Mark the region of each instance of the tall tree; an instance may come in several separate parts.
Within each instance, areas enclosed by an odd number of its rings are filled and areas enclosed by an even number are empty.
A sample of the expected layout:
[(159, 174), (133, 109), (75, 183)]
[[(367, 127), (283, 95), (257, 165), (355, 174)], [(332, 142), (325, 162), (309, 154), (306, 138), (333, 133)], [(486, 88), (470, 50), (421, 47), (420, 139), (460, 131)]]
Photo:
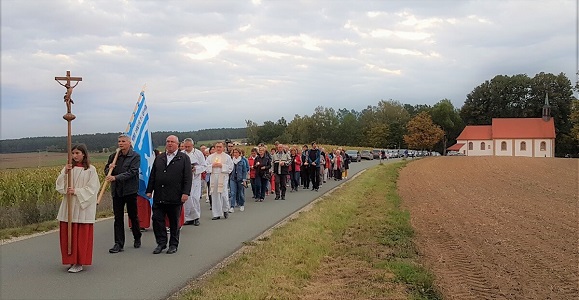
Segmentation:
[(427, 112), (421, 112), (409, 121), (407, 125), (408, 133), (403, 137), (406, 143), (409, 148), (421, 150), (430, 150), (443, 138), (444, 132), (438, 125), (434, 124), (430, 116)]
[(457, 110), (449, 99), (442, 99), (431, 108), (430, 114), (434, 123), (440, 126), (443, 130), (446, 136), (446, 140), (436, 146), (436, 150), (440, 151), (442, 153), (444, 150), (444, 142), (446, 142), (446, 145), (450, 144), (454, 144), (455, 140), (465, 127), (458, 110)]

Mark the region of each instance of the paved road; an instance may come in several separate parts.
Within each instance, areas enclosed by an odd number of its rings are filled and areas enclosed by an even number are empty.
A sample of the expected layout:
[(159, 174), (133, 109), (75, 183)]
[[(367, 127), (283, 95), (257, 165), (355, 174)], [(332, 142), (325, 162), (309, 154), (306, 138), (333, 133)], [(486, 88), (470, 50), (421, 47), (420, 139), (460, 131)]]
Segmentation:
[[(331, 179), (317, 192), (302, 190), (296, 193), (288, 193), (285, 201), (274, 201), (271, 195), (262, 203), (252, 202), (250, 190), (245, 212), (234, 212), (228, 220), (212, 221), (210, 212), (206, 203), (202, 203), (201, 227), (187, 226), (182, 228), (179, 250), (175, 255), (162, 254), (152, 255), (155, 244), (152, 230), (145, 231), (142, 238), (143, 246), (139, 249), (132, 248), (132, 234), (127, 230), (127, 244), (124, 252), (117, 254), (109, 254), (108, 250), (113, 244), (113, 219), (96, 222), (94, 229), (94, 246), (93, 265), (85, 267), (83, 272), (76, 274), (67, 273), (67, 267), (61, 264), (58, 233), (54, 232), (0, 246), (0, 260), (1, 272), (0, 299), (164, 299), (186, 285), (187, 281), (200, 275), (239, 249), (244, 241), (252, 240), (284, 218), (303, 207), (322, 194), (345, 181), (337, 182)], [(350, 164), (350, 176), (366, 168), (378, 164), (378, 160)]]

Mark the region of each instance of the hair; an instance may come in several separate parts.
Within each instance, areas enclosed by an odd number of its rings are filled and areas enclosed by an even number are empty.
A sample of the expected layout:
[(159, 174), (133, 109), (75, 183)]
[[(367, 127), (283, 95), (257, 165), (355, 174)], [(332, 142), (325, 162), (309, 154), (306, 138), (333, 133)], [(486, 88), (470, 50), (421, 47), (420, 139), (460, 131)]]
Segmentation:
[(82, 152), (84, 156), (82, 161), (81, 162), (85, 170), (89, 168), (90, 164), (89, 155), (88, 157), (88, 152), (87, 148), (85, 144), (76, 144), (72, 146), (71, 151), (71, 152), (74, 150), (78, 150)]
[(129, 141), (131, 140), (130, 136), (128, 134), (124, 133), (120, 134), (118, 137), (118, 139), (125, 138), (129, 139)]
[(192, 138), (185, 138), (182, 143), (191, 142), (193, 145), (194, 143), (194, 142)]
[(231, 154), (233, 154), (233, 152), (238, 151), (238, 153), (241, 155), (239, 156), (243, 156), (243, 152), (239, 147), (235, 147), (231, 150)]
[(258, 147), (254, 147), (251, 149), (251, 153), (252, 152), (258, 153), (259, 150)]

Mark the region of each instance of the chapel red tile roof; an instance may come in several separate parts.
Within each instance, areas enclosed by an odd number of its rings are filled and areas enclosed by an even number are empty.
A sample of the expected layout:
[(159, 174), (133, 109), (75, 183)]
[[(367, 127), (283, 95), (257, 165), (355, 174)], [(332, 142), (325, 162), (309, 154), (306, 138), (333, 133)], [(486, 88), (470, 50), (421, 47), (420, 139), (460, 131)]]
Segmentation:
[(545, 121), (541, 118), (497, 118), (492, 120), (492, 138), (497, 139), (531, 138), (555, 138), (555, 132), (554, 119), (551, 117), (549, 121)]
[(455, 140), (488, 140), (492, 139), (492, 125), (470, 125), (465, 127), (461, 134)]
[(553, 117), (549, 121), (545, 121), (541, 118), (492, 118), (492, 125), (472, 125), (466, 126), (462, 132), (457, 138), (457, 140), (480, 140), (503, 139), (513, 139), (544, 138), (555, 139), (555, 127)]
[(447, 148), (448, 151), (459, 151), (462, 147), (463, 145), (464, 147), (465, 143), (457, 143), (452, 146)]

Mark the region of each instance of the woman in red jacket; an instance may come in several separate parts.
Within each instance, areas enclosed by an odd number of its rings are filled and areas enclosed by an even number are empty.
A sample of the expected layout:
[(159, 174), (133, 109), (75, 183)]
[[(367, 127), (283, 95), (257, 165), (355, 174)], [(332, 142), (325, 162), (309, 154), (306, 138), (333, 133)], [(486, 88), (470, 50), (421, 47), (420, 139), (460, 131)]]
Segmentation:
[(291, 162), (290, 165), (289, 169), (291, 182), (291, 188), (290, 192), (296, 191), (297, 192), (300, 185), (300, 177), (301, 167), (300, 169), (301, 163), (301, 155), (300, 155), (295, 147), (292, 147), (290, 151)]

